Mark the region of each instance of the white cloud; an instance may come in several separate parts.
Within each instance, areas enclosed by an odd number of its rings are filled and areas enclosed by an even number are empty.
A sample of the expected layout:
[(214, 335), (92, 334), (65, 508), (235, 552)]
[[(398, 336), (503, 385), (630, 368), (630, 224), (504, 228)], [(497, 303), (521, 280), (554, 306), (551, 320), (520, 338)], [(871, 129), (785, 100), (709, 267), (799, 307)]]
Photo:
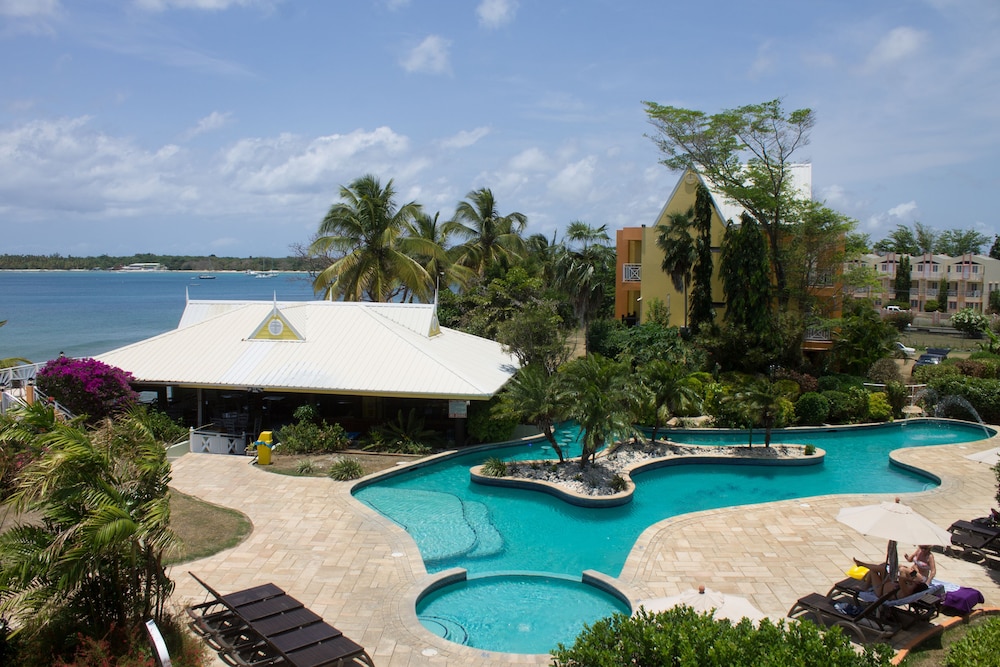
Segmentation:
[(905, 26), (892, 29), (888, 34), (883, 37), (870, 53), (866, 61), (866, 70), (876, 70), (888, 66), (912, 57), (921, 49), (928, 37), (927, 33)]
[(237, 189), (259, 193), (299, 193), (329, 187), (347, 174), (353, 174), (350, 178), (366, 172), (385, 173), (398, 168), (398, 159), (409, 147), (408, 139), (386, 127), (381, 127), (371, 131), (357, 130), (345, 135), (337, 134), (317, 137), (309, 141), (287, 133), (274, 138), (252, 138), (239, 141), (225, 153), (222, 171), (233, 178), (233, 184)]
[(551, 162), (541, 149), (537, 147), (532, 147), (521, 152), (510, 159), (509, 164), (512, 169), (519, 171), (546, 171), (552, 168)]
[(515, 15), (518, 7), (518, 2), (515, 0), (482, 0), (478, 6), (476, 12), (481, 26), (492, 29), (501, 27), (513, 21)]
[(450, 72), (449, 48), (452, 42), (436, 35), (431, 35), (426, 38), (405, 57), (400, 63), (407, 72), (417, 72), (437, 74)]
[(163, 11), (171, 9), (187, 9), (216, 11), (225, 10), (231, 7), (244, 7), (255, 6), (270, 7), (273, 3), (266, 0), (135, 0), (135, 5), (141, 9), (149, 11)]
[(16, 18), (43, 17), (51, 17), (56, 15), (60, 8), (58, 0), (0, 0), (0, 15)]
[(179, 148), (169, 144), (153, 152), (142, 149), (128, 140), (107, 135), (90, 129), (91, 118), (80, 117), (53, 121), (34, 121), (0, 133), (0, 197), (8, 208), (36, 214), (56, 211), (99, 212), (113, 216), (126, 214), (133, 209), (137, 200), (156, 201), (155, 207), (175, 208), (171, 202), (181, 201), (183, 188), (170, 175), (185, 172), (181, 164), (183, 156)]
[(775, 57), (773, 51), (773, 44), (771, 40), (767, 40), (758, 46), (756, 56), (750, 66), (749, 76), (752, 80), (773, 73), (775, 66)]
[(919, 210), (916, 202), (912, 200), (908, 202), (902, 203), (888, 210), (888, 214), (892, 217), (909, 220), (912, 220)]
[(183, 134), (184, 139), (188, 140), (202, 134), (221, 128), (230, 122), (232, 114), (228, 112), (224, 113), (213, 111), (211, 114), (199, 120), (195, 127), (191, 128)]
[(594, 178), (598, 159), (594, 156), (589, 156), (583, 159), (565, 166), (548, 184), (550, 192), (566, 200), (588, 200), (594, 195)]
[(473, 145), (483, 138), (490, 134), (491, 130), (489, 127), (479, 127), (469, 131), (461, 131), (451, 137), (444, 139), (441, 143), (442, 147), (448, 149), (457, 149), (466, 148)]

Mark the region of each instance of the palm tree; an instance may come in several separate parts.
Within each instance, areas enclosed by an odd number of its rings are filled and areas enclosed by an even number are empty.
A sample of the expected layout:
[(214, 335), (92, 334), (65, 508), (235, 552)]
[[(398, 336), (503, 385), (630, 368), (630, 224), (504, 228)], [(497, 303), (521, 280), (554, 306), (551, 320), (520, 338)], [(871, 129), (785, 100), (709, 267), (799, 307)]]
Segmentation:
[(500, 396), (500, 401), (493, 409), (499, 414), (513, 417), (523, 422), (536, 426), (543, 434), (558, 456), (560, 462), (564, 462), (564, 454), (554, 435), (554, 425), (562, 419), (558, 384), (555, 376), (549, 374), (540, 364), (530, 364), (520, 368), (514, 376), (505, 386)]
[(633, 427), (634, 417), (638, 410), (638, 397), (640, 393), (632, 380), (629, 365), (594, 354), (568, 362), (561, 371), (565, 394), (567, 398), (566, 416), (577, 421), (582, 431), (583, 448), (580, 461), (584, 467), (592, 461), (595, 454), (603, 445), (616, 440), (623, 441), (630, 437), (641, 437), (640, 433)]
[(660, 226), (657, 230), (657, 246), (665, 252), (661, 267), (670, 277), (676, 291), (683, 291), (684, 327), (688, 326), (688, 312), (689, 308), (687, 292), (692, 276), (692, 272), (698, 259), (697, 247), (690, 230), (695, 224), (693, 207), (684, 213), (672, 213), (668, 215), (668, 224)]
[(683, 366), (660, 359), (655, 359), (639, 369), (641, 381), (645, 384), (651, 395), (654, 411), (654, 423), (651, 439), (655, 441), (661, 424), (661, 416), (675, 416), (691, 408), (700, 407), (701, 400), (698, 390), (700, 384), (693, 374), (689, 374)]
[(608, 244), (609, 240), (605, 225), (596, 228), (576, 220), (568, 225), (566, 241), (581, 243), (583, 247), (577, 248), (565, 244), (562, 251), (557, 257), (555, 264), (556, 283), (568, 296), (583, 330), (586, 351), (586, 335), (593, 313), (602, 307), (608, 287), (614, 284), (615, 252)]
[(320, 273), (313, 282), (315, 291), (324, 293), (324, 298), (384, 302), (400, 295), (410, 293), (425, 301), (430, 301), (436, 282), (415, 257), (419, 255), (435, 257), (440, 253), (432, 240), (408, 235), (421, 206), (412, 201), (397, 208), (392, 179), (383, 188), (376, 176), (366, 175), (339, 189), (342, 202), (333, 204), (319, 227), (319, 237), (310, 245), (310, 253), (321, 254), (331, 250), (342, 255)]
[(411, 223), (410, 236), (416, 239), (422, 239), (428, 242), (428, 254), (418, 252), (414, 258), (426, 269), (429, 275), (435, 278), (436, 290), (442, 283), (446, 288), (453, 285), (464, 289), (476, 275), (467, 267), (459, 265), (453, 258), (457, 253), (448, 251), (450, 231), (446, 223), (439, 223), (439, 213), (435, 213), (433, 217), (421, 211)]
[(490, 189), (482, 188), (468, 193), (465, 200), (458, 204), (454, 218), (449, 223), (449, 231), (466, 240), (459, 248), (460, 255), (459, 262), (472, 269), (481, 277), (495, 264), (508, 262), (521, 256), (525, 250), (525, 244), (521, 234), (527, 222), (526, 216), (518, 212), (501, 215), (498, 210), (494, 196)]
[(747, 407), (758, 415), (765, 430), (765, 447), (769, 447), (771, 439), (771, 431), (780, 412), (784, 396), (779, 389), (779, 385), (765, 378), (761, 378), (749, 386), (743, 393), (743, 398), (747, 403)]
[[(88, 432), (60, 421), (50, 430), (37, 435), (35, 445), (46, 453), (22, 470), (16, 491), (6, 502), (18, 512), (33, 511), (40, 514), (41, 522), (15, 526), (0, 535), (0, 614), (11, 614), (28, 633), (46, 629), (103, 636), (111, 625), (132, 630), (151, 617), (162, 623), (168, 615), (165, 605), (174, 586), (164, 571), (163, 556), (174, 540), (169, 528), (169, 467), (163, 447), (135, 415), (104, 421), (100, 428)], [(64, 622), (74, 624), (69, 628), (52, 626)]]

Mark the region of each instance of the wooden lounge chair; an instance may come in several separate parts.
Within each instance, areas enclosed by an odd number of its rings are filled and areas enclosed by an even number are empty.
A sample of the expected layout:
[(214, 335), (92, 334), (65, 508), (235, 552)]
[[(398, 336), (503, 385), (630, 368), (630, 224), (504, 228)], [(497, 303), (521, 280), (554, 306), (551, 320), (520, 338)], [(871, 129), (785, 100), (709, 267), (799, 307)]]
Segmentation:
[(970, 556), (984, 560), (990, 565), (1000, 559), (1000, 529), (974, 522), (961, 520), (953, 523), (948, 530), (951, 534), (951, 551), (963, 557)]
[(881, 611), (882, 605), (894, 595), (896, 591), (890, 591), (871, 602), (850, 603), (849, 598), (834, 598), (818, 593), (812, 593), (798, 600), (789, 611), (787, 617), (797, 619), (811, 617), (822, 625), (839, 626), (854, 634), (860, 643), (865, 643), (887, 639), (900, 630), (899, 625), (891, 622), (889, 615)]
[[(891, 613), (906, 629), (917, 622), (928, 622), (939, 615), (941, 603), (944, 598), (945, 588), (943, 584), (933, 582), (926, 589), (907, 597), (886, 600), (883, 604), (886, 612)], [(860, 606), (876, 600), (874, 593), (865, 581), (852, 578), (847, 578), (834, 583), (826, 597), (836, 600), (848, 598)]]

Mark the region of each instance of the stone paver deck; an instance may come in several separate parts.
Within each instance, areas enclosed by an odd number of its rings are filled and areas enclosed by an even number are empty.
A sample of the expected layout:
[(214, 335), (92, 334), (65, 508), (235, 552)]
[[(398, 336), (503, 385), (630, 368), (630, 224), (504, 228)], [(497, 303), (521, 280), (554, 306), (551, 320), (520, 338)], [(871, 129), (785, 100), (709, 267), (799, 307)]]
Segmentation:
[[(275, 583), (368, 649), (378, 667), (513, 665), (549, 665), (549, 656), (494, 653), (450, 643), (425, 630), (416, 619), (414, 601), (429, 579), (415, 544), (402, 529), (350, 496), (350, 484), (327, 479), (277, 475), (248, 464), (247, 458), (207, 454), (187, 454), (173, 462), (173, 487), (184, 493), (245, 512), (255, 526), (251, 535), (237, 547), (204, 559), (178, 566), (170, 573), (177, 584), (173, 600), (178, 606), (206, 599), (203, 590), (186, 572), (193, 572), (223, 593), (270, 581)], [(617, 581), (635, 599), (672, 595), (700, 584), (721, 592), (746, 596), (771, 618), (783, 618), (797, 598), (814, 591), (825, 592), (852, 563), (852, 557), (874, 561), (884, 556), (886, 541), (862, 536), (834, 519), (840, 507), (877, 503), (893, 496), (876, 494), (820, 497), (706, 511), (665, 520), (645, 530), (636, 543)], [(926, 470), (942, 479), (942, 485), (930, 491), (902, 495), (900, 499), (941, 526), (983, 515), (996, 505), (997, 481), (990, 466), (965, 459), (965, 455), (1000, 446), (1000, 437), (989, 441), (901, 450), (894, 454), (899, 462)], [(984, 566), (937, 553), (938, 578), (982, 590), (988, 605), (1000, 604), (999, 577)], [(898, 649), (911, 638), (901, 632), (891, 641)], [(912, 545), (899, 545), (901, 554)]]

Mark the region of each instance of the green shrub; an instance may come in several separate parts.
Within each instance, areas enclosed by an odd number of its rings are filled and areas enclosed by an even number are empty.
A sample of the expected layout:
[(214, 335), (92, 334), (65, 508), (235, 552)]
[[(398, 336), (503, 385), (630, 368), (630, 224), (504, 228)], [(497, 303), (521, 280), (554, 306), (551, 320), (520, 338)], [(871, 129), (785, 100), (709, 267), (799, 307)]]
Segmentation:
[(939, 364), (929, 364), (913, 368), (912, 377), (914, 382), (921, 384), (932, 384), (935, 380), (947, 377), (957, 377), (961, 375), (959, 368), (950, 362), (946, 361)]
[(828, 400), (829, 406), (827, 422), (833, 424), (840, 424), (849, 423), (850, 406), (849, 397), (845, 392), (837, 391), (824, 391), (821, 395)]
[(939, 302), (934, 299), (929, 299), (924, 304), (924, 312), (929, 312), (927, 313), (936, 312), (939, 308)]
[(869, 420), (869, 398), (870, 392), (866, 389), (862, 387), (850, 387), (846, 393), (848, 397), (847, 412), (848, 423), (857, 423)]
[(156, 439), (162, 442), (170, 444), (176, 443), (189, 436), (189, 430), (184, 426), (179, 418), (175, 420), (170, 418), (166, 413), (146, 405), (137, 405), (133, 413), (136, 418), (151, 431)]
[[(955, 375), (937, 379), (930, 384), (940, 397), (951, 396), (958, 396), (963, 398), (977, 411), (978, 415), (983, 422), (991, 424), (1000, 423), (1000, 380), (967, 377)], [(975, 417), (971, 415), (962, 407), (956, 406), (953, 412), (948, 412), (945, 416), (974, 421)]]
[(893, 415), (892, 407), (885, 392), (875, 392), (869, 394), (867, 400), (867, 418), (872, 421), (879, 422), (889, 421)]
[(829, 667), (867, 667), (888, 666), (893, 655), (892, 647), (882, 644), (856, 649), (840, 628), (823, 631), (812, 622), (793, 622), (786, 626), (784, 619), (774, 623), (769, 619), (762, 620), (756, 629), (748, 619), (734, 625), (724, 620), (715, 620), (708, 614), (698, 614), (688, 607), (679, 607), (655, 614), (642, 610), (632, 617), (619, 614), (598, 621), (584, 629), (570, 648), (560, 644), (552, 654), (554, 667), (596, 667), (626, 665), (640, 665), (644, 667), (702, 666), (759, 667), (766, 665), (823, 665)]
[(891, 406), (893, 415), (896, 419), (902, 417), (902, 410), (908, 404), (909, 398), (909, 389), (903, 382), (893, 381), (886, 384), (885, 392)]
[(361, 463), (356, 459), (347, 457), (339, 459), (332, 464), (327, 474), (330, 478), (340, 481), (346, 481), (356, 479), (364, 475), (364, 469)]
[(502, 477), (506, 476), (508, 472), (507, 467), (507, 463), (502, 459), (495, 457), (491, 457), (485, 461), (481, 469), (483, 475), (490, 477)]
[(907, 329), (912, 323), (914, 319), (914, 315), (908, 310), (902, 310), (904, 311), (890, 313), (885, 317), (885, 321), (901, 332), (906, 331)]
[(628, 483), (626, 479), (619, 474), (615, 474), (611, 480), (610, 485), (611, 489), (616, 492), (620, 492), (625, 491), (628, 487)]
[(993, 616), (986, 619), (980, 624), (969, 628), (965, 636), (951, 645), (944, 663), (946, 667), (993, 667), (1000, 664), (1000, 617)]
[(801, 373), (788, 369), (780, 368), (775, 371), (774, 376), (775, 380), (780, 380), (785, 379), (794, 381), (798, 386), (798, 395), (805, 393), (818, 391), (818, 381), (816, 377), (805, 373)]
[(888, 358), (883, 358), (875, 361), (869, 369), (867, 375), (868, 380), (874, 383), (881, 384), (887, 384), (891, 382), (902, 382), (902, 377), (899, 368), (894, 359)]
[(469, 407), (467, 424), (468, 434), (475, 442), (484, 443), (503, 442), (510, 439), (518, 423), (517, 418), (512, 416), (506, 417), (499, 417), (491, 414), (492, 405), (499, 399), (495, 398), (487, 402), (479, 401), (473, 401)]
[(828, 391), (838, 391), (845, 392), (852, 387), (862, 387), (864, 382), (863, 378), (848, 374), (837, 373), (821, 376), (818, 380), (818, 390), (822, 393)]
[(296, 408), (293, 413), (294, 419), (299, 422), (319, 422), (319, 412), (317, 407), (311, 404), (303, 404)]
[(801, 395), (795, 405), (795, 413), (799, 424), (812, 426), (817, 425), (821, 425), (827, 421), (830, 411), (831, 406), (830, 401), (826, 396), (815, 392), (808, 392)]
[(804, 456), (811, 456), (815, 455), (816, 450), (815, 446), (811, 444), (807, 444), (804, 448)]
[(277, 433), (277, 440), (281, 445), (282, 451), (291, 454), (305, 454), (334, 452), (346, 449), (350, 441), (343, 427), (339, 424), (328, 425), (324, 420), (319, 423), (304, 421), (282, 427)]
[(309, 475), (313, 474), (316, 470), (316, 466), (314, 462), (310, 459), (304, 459), (298, 463), (297, 468), (297, 473), (301, 475)]
[(979, 360), (963, 359), (959, 359), (954, 362), (954, 367), (958, 369), (961, 374), (966, 376), (982, 378), (996, 378), (996, 365)]

